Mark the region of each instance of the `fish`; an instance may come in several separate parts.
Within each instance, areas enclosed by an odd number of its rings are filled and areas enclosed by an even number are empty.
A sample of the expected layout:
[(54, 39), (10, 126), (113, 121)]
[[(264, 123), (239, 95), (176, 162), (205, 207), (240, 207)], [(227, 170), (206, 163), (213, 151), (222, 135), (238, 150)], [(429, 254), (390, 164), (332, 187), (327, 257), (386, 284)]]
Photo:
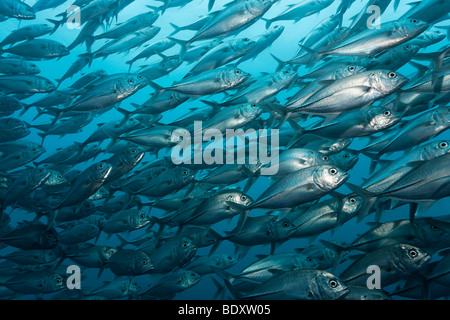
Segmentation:
[(258, 256), (258, 260), (246, 267), (239, 273), (230, 277), (229, 281), (233, 284), (239, 281), (251, 282), (257, 285), (273, 277), (274, 275), (273, 270), (277, 270), (286, 272), (289, 271), (303, 269), (315, 269), (320, 265), (314, 259), (301, 253), (290, 252), (288, 253), (282, 253), (265, 256), (263, 255)]
[(384, 50), (394, 47), (410, 40), (422, 33), (428, 28), (428, 23), (422, 21), (418, 19), (413, 18), (411, 19), (405, 19), (386, 23), (381, 25), (379, 29), (367, 29), (351, 37), (331, 50), (323, 51), (322, 54), (341, 55), (375, 55)]
[(122, 298), (127, 297), (127, 298), (132, 297), (141, 291), (141, 287), (134, 281), (130, 279), (122, 279), (119, 281), (108, 282), (101, 286), (94, 289), (87, 293), (88, 297), (89, 296), (101, 297), (105, 299), (118, 299)]
[(2, 52), (10, 53), (16, 55), (23, 57), (24, 59), (33, 60), (44, 60), (59, 59), (66, 56), (70, 54), (69, 50), (66, 46), (59, 42), (54, 40), (48, 39), (32, 39), (13, 46), (7, 49), (2, 50)]
[(395, 244), (395, 245), (384, 247), (373, 251), (356, 260), (340, 275), (340, 279), (346, 283), (356, 285), (365, 286), (368, 278), (367, 269), (368, 265), (378, 265), (381, 271), (381, 283), (386, 286), (396, 281), (403, 276), (411, 274), (423, 267), (430, 259), (430, 255), (417, 247), (405, 244)]
[(251, 208), (259, 208), (278, 209), (287, 208), (309, 202), (319, 198), (343, 184), (349, 178), (348, 174), (337, 169), (330, 165), (322, 165), (305, 168), (286, 175), (272, 185), (252, 204)]
[(401, 115), (394, 112), (385, 107), (373, 106), (352, 110), (340, 114), (332, 121), (324, 125), (320, 125), (311, 129), (305, 129), (304, 132), (308, 133), (312, 133), (319, 136), (324, 136), (329, 138), (350, 139), (358, 137), (369, 136), (381, 131), (391, 128), (401, 121)]
[(394, 92), (404, 86), (410, 80), (402, 75), (392, 71), (380, 70), (375, 71), (369, 71), (363, 72), (336, 80), (331, 83), (312, 95), (301, 105), (292, 109), (288, 105), (287, 108), (293, 112), (297, 112), (319, 114), (338, 114), (348, 110), (352, 110), (378, 100)]
[(175, 268), (180, 267), (187, 263), (193, 258), (197, 251), (197, 247), (194, 245), (193, 241), (186, 237), (176, 237), (162, 243), (161, 246), (155, 248), (151, 250), (141, 249), (148, 254), (154, 266), (148, 273), (163, 274), (169, 272)]
[(33, 223), (24, 223), (18, 226), (14, 229), (6, 233), (2, 234), (1, 241), (13, 247), (26, 250), (35, 249), (51, 249), (55, 248), (58, 244), (58, 233), (55, 228), (51, 227), (51, 228), (41, 223), (31, 224)]
[(106, 39), (118, 39), (124, 36), (132, 33), (139, 30), (152, 25), (156, 22), (159, 16), (159, 13), (152, 10), (135, 16), (125, 22), (120, 24), (108, 31), (101, 34), (94, 36), (95, 40)]
[(137, 299), (141, 300), (158, 299), (162, 299), (166, 300), (173, 299), (176, 295), (176, 294), (194, 286), (201, 280), (201, 276), (194, 271), (178, 269), (168, 274), (164, 275), (152, 283), (149, 287), (144, 289), (143, 292), (139, 293)]
[(157, 41), (149, 45), (142, 51), (136, 56), (132, 59), (126, 62), (126, 63), (130, 65), (130, 70), (131, 70), (133, 63), (137, 61), (137, 60), (144, 59), (146, 60), (153, 56), (153, 55), (160, 54), (176, 45), (176, 43), (171, 39), (167, 38), (163, 38), (163, 39)]
[(105, 265), (115, 274), (119, 276), (126, 275), (137, 275), (144, 274), (148, 272), (154, 268), (153, 264), (149, 256), (145, 252), (137, 250), (129, 249), (122, 249), (118, 250), (110, 256)]
[(53, 92), (56, 88), (55, 84), (50, 80), (44, 77), (37, 75), (2, 75), (0, 78), (0, 88), (5, 91), (9, 93), (27, 94), (44, 93), (48, 93)]
[(32, 7), (25, 3), (19, 0), (8, 0), (3, 2), (0, 6), (0, 14), (12, 18), (16, 18), (22, 20), (32, 20), (36, 19), (36, 14)]
[(140, 46), (154, 37), (160, 32), (161, 28), (159, 27), (150, 26), (143, 29), (127, 34), (120, 38), (112, 40), (108, 42), (103, 46), (93, 53), (93, 58), (101, 57), (105, 59), (111, 54), (121, 53), (132, 49)]
[(82, 202), (98, 190), (105, 180), (110, 173), (113, 166), (105, 162), (100, 162), (92, 165), (82, 172), (71, 185), (69, 190), (68, 190), (64, 199), (55, 209), (56, 210), (65, 206), (69, 206), (78, 204)]
[(149, 82), (150, 86), (154, 88), (158, 96), (166, 91), (172, 91), (190, 96), (202, 96), (219, 93), (228, 90), (230, 90), (243, 83), (249, 78), (250, 74), (244, 72), (237, 68), (227, 67), (223, 67), (221, 68), (209, 70), (201, 73), (184, 79), (176, 83), (169, 87), (161, 87), (155, 83)]
[[(449, 297), (448, 257), (450, 216), (444, 210), (450, 195), (447, 178), (449, 156), (448, 121), (449, 89), (448, 4), (441, 0), (404, 3), (398, 0), (342, 1), (323, 0), (281, 1), (276, 0), (200, 1), (163, 0), (147, 3), (131, 0), (39, 0), (35, 1), (3, 0), (0, 9), (0, 163), (0, 299), (77, 300), (264, 300), (445, 300)], [(367, 272), (370, 265), (380, 267), (381, 287), (368, 288), (378, 274)], [(244, 139), (230, 139), (228, 130), (245, 133)], [(195, 309), (189, 304), (178, 311), (186, 314)]]
[(38, 295), (48, 293), (53, 293), (65, 289), (65, 284), (63, 276), (55, 272), (51, 271), (35, 271), (37, 272), (32, 272), (18, 275), (11, 278), (5, 281), (1, 284), (12, 290), (19, 293), (32, 294), (36, 294)]
[(126, 209), (128, 210), (123, 210), (114, 214), (105, 221), (101, 226), (101, 231), (110, 234), (118, 233), (135, 230), (142, 228), (150, 224), (150, 216), (143, 211), (132, 209)]
[(0, 47), (4, 47), (8, 45), (13, 45), (18, 42), (26, 40), (31, 40), (41, 36), (43, 36), (51, 32), (52, 30), (51, 26), (47, 24), (34, 24), (15, 30), (10, 34), (0, 43)]
[(248, 38), (239, 39), (223, 42), (203, 55), (200, 60), (189, 72), (185, 77), (187, 77), (220, 67), (236, 60), (248, 53), (253, 49), (256, 44), (256, 42)]
[(304, 0), (297, 4), (288, 5), (288, 8), (278, 16), (270, 19), (262, 19), (266, 21), (266, 30), (270, 27), (272, 23), (279, 21), (286, 20), (292, 20), (296, 23), (302, 19), (309, 16), (317, 13), (331, 5), (334, 2), (330, 0)]
[(276, 1), (277, 0), (265, 0), (261, 1), (251, 0), (251, 1), (231, 3), (223, 10), (219, 12), (208, 20), (205, 24), (192, 38), (187, 41), (173, 40), (179, 42), (181, 46), (180, 55), (180, 60), (182, 60), (187, 50), (191, 44), (197, 41), (215, 38), (231, 34), (248, 27), (255, 23), (259, 18), (267, 12)]
[(312, 270), (297, 270), (282, 272), (262, 283), (253, 290), (247, 295), (241, 296), (236, 291), (234, 294), (236, 299), (260, 299), (283, 300), (330, 300), (339, 299), (349, 293), (347, 286), (338, 278), (327, 271), (310, 269)]

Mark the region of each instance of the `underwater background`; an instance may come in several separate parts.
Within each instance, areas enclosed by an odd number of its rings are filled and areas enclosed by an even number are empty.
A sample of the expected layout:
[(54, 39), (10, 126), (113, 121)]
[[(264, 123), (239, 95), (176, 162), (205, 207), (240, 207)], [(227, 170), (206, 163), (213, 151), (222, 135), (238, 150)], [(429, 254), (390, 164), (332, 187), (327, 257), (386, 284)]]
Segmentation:
[[(277, 40), (269, 47), (264, 50), (253, 60), (248, 60), (239, 65), (240, 69), (256, 77), (266, 73), (275, 73), (279, 65), (273, 56), (285, 61), (294, 57), (299, 49), (298, 44), (319, 22), (336, 13), (342, 1), (336, 0), (329, 6), (316, 14), (302, 18), (299, 22), (287, 21), (277, 21), (272, 24), (282, 25), (286, 28)], [(320, 240), (337, 241), (350, 243), (363, 233), (371, 229), (370, 222), (376, 222), (376, 215), (370, 215), (359, 222), (354, 218), (335, 228), (311, 238), (295, 238), (287, 240), (276, 248), (276, 253), (289, 252), (315, 244), (320, 245)], [(60, 90), (73, 83), (83, 75), (96, 70), (105, 70), (109, 74), (137, 72), (141, 66), (152, 64), (162, 60), (157, 54), (145, 61), (141, 60), (135, 62), (130, 71), (127, 62), (145, 48), (134, 48), (127, 53), (111, 54), (104, 59), (98, 58), (93, 59), (92, 64), (83, 68), (81, 72), (62, 82)], [(208, 0), (196, 0), (188, 2), (185, 6), (167, 8), (154, 24), (162, 30), (147, 44), (169, 36), (174, 30), (171, 23), (181, 26), (190, 24), (208, 13)], [(43, 142), (45, 153), (34, 161), (38, 161), (75, 142), (82, 143), (98, 128), (98, 124), (122, 119), (124, 115), (113, 108), (97, 116), (79, 132), (62, 136), (48, 135)], [(41, 71), (39, 75), (56, 82), (77, 59), (80, 54), (86, 53), (86, 46), (82, 44), (71, 50), (70, 54), (59, 59), (35, 61)], [(252, 247), (245, 256), (240, 257), (232, 242), (223, 240), (215, 252), (228, 254), (236, 259), (236, 264), (225, 271), (231, 274), (236, 274), (256, 260), (256, 255), (270, 255), (270, 245), (257, 245)], [(219, 289), (216, 283), (223, 284), (223, 280), (215, 274), (202, 275), (198, 283), (175, 295), (174, 299), (191, 299), (196, 300), (213, 299)], [(47, 19), (53, 19), (68, 8), (72, 1), (61, 1), (61, 6), (37, 12), (35, 20), (20, 20), (11, 18), (0, 23), (1, 38), (4, 38), (17, 28), (38, 23), (48, 23)], [(103, 285), (105, 281), (117, 281), (116, 275), (106, 267), (99, 278), (97, 269), (83, 268), (81, 286), (83, 290), (93, 290)], [(121, 11), (113, 21), (110, 28), (148, 10), (147, 6), (158, 7), (163, 3), (156, 1), (135, 0)], [(347, 181), (359, 186), (370, 174), (371, 159), (360, 153), (357, 164), (348, 171), (350, 177)], [(184, 115), (188, 115), (192, 108), (197, 108), (203, 105), (200, 99), (192, 99), (171, 110), (164, 112), (160, 123), (169, 124)], [(146, 86), (131, 97), (121, 102), (120, 107), (130, 111), (134, 110), (132, 103), (140, 105), (147, 101), (156, 90), (150, 86)], [(192, 66), (185, 63), (166, 75), (153, 81), (161, 86), (168, 87), (182, 79)], [(72, 29), (62, 26), (53, 33), (44, 37), (58, 41), (67, 46), (73, 42), (79, 34), (80, 29)], [(393, 1), (381, 16), (381, 22), (394, 21), (410, 10), (409, 1), (402, 0), (395, 10)], [(32, 124), (42, 124), (49, 123), (53, 117), (46, 114), (38, 116), (36, 108), (30, 108), (22, 115), (19, 110), (11, 116)], [(10, 226), (15, 227), (24, 221), (32, 221), (35, 215), (19, 207), (11, 208), (4, 210), (11, 217)], [(401, 206), (391, 210), (383, 210), (380, 222), (409, 218), (409, 206)], [(449, 198), (439, 200), (420, 216), (440, 217), (448, 214)], [(256, 199), (267, 189), (271, 182), (271, 178), (262, 176), (251, 186), (247, 193), (252, 199)], [(264, 20), (258, 20), (254, 24), (240, 32), (236, 37), (254, 38), (266, 31)], [(344, 16), (343, 26), (350, 26), (351, 18), (366, 7), (368, 1), (353, 1)], [(264, 17), (274, 17), (280, 14), (290, 5), (298, 3), (298, 1), (280, 0), (273, 5)], [(236, 215), (231, 221), (224, 221), (214, 224), (213, 229), (224, 236), (235, 227), (238, 220)], [(122, 244), (117, 237), (101, 233), (94, 244), (117, 247)], [(94, 158), (73, 167), (82, 170), (99, 161), (107, 159), (112, 155), (104, 152)], [(171, 151), (163, 148), (157, 155), (148, 151), (137, 168), (167, 154)], [(149, 285), (159, 277), (152, 274), (145, 274), (133, 277), (143, 288)], [(121, 234), (130, 241), (148, 233), (148, 227)], [(422, 49), (421, 53), (436, 52), (449, 43), (446, 37), (443, 41)], [(354, 138), (349, 149), (359, 150), (367, 144), (368, 138)], [(31, 133), (23, 139), (41, 144), (42, 139), (38, 134), (41, 130), (30, 128)], [(185, 29), (172, 37), (186, 41), (196, 33)], [(416, 73), (417, 69), (407, 64), (396, 71), (406, 76)], [(277, 95), (279, 102), (295, 93), (299, 90), (295, 87), (281, 92)], [(150, 216), (161, 217), (165, 211), (157, 208), (144, 207), (144, 211), (150, 212)], [(164, 52), (165, 57), (180, 53), (180, 47), (176, 45)], [(45, 94), (37, 94), (21, 101), (28, 104), (42, 98)], [(211, 247), (197, 248), (196, 256), (207, 256)], [(224, 0), (216, 0), (213, 10), (219, 10), (230, 1)], [(249, 217), (265, 214), (268, 210), (256, 209), (250, 211)], [(1, 257), (17, 249), (5, 245), (0, 252)], [(106, 40), (96, 40), (92, 46), (92, 52), (104, 45)], [(431, 140), (444, 140), (450, 138), (448, 132), (443, 132)], [(345, 184), (336, 190), (343, 194), (348, 194), (352, 192)], [(344, 261), (333, 273), (339, 275), (349, 263)], [(58, 268), (62, 270), (73, 263), (69, 259), (65, 259)], [(24, 294), (14, 297), (20, 299), (33, 299), (37, 296)], [(220, 94), (207, 99), (220, 102), (225, 97)], [(306, 66), (300, 66), (297, 71), (299, 75), (307, 73)], [(217, 298), (233, 298), (223, 286), (224, 294)], [(403, 153), (390, 154), (391, 159), (398, 159)], [(101, 143), (102, 148), (106, 148), (110, 142), (106, 140)], [(52, 299), (52, 294), (44, 294), (43, 299)], [(448, 20), (436, 25), (448, 26)], [(234, 185), (242, 188), (246, 181)], [(32, 6), (35, 0), (24, 0)], [(100, 27), (95, 34), (104, 32)], [(142, 203), (150, 200), (142, 197)], [(327, 195), (322, 199), (329, 199), (331, 195)], [(152, 226), (153, 230), (157, 230), (157, 226)], [(394, 299), (406, 299), (401, 296)], [(104, 199), (96, 201), (100, 204)], [(94, 243), (94, 239), (86, 242)]]

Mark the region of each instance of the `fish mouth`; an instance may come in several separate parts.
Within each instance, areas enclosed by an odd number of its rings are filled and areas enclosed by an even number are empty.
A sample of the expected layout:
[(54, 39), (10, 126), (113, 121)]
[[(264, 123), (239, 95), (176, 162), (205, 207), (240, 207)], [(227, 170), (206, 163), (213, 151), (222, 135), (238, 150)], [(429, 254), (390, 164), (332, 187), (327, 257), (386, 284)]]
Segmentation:
[(429, 252), (425, 252), (424, 251), (423, 256), (419, 261), (418, 266), (420, 268), (422, 267), (431, 260), (431, 254), (427, 253)]
[(350, 176), (347, 172), (343, 172), (341, 176), (336, 179), (336, 185), (339, 186), (346, 182), (348, 180)]
[(337, 293), (334, 299), (336, 300), (341, 299), (350, 293), (350, 289), (347, 287), (343, 287), (343, 289)]
[(409, 81), (409, 79), (405, 77), (401, 77), (401, 79), (400, 77), (397, 83), (396, 88), (397, 89), (399, 89), (406, 85)]

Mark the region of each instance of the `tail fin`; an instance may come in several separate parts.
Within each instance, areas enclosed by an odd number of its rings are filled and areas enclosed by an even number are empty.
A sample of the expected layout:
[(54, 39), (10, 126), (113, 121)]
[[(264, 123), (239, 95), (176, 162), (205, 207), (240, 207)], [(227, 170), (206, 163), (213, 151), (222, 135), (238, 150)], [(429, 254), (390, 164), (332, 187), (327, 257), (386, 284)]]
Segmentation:
[(288, 121), (291, 126), (295, 131), (296, 132), (294, 136), (291, 138), (286, 147), (286, 149), (290, 149), (293, 145), (295, 145), (304, 134), (305, 131), (304, 130), (297, 122), (290, 120), (288, 120)]
[(266, 30), (267, 28), (268, 30), (273, 22), (273, 21), (272, 19), (262, 18), (260, 19), (266, 22), (265, 26)]
[(148, 82), (149, 86), (153, 88), (155, 91), (156, 92), (152, 95), (152, 99), (155, 99), (160, 96), (163, 92), (167, 90), (167, 89), (162, 87), (154, 82), (150, 80), (148, 80)]
[(335, 243), (325, 240), (324, 241), (323, 239), (318, 241), (323, 244), (326, 247), (336, 252), (337, 253), (337, 257), (335, 259), (333, 263), (332, 269), (334, 272), (341, 261), (346, 251), (350, 250), (350, 248), (349, 247), (345, 247), (336, 243)]
[(316, 62), (321, 60), (323, 57), (327, 55), (327, 53), (325, 52), (319, 52), (313, 49), (308, 47), (301, 44), (299, 44), (300, 49), (302, 49), (306, 51), (312, 55), (312, 56), (307, 64), (308, 68), (309, 67), (313, 66)]
[(231, 283), (229, 279), (232, 277), (230, 274), (225, 271), (221, 269), (216, 267), (212, 267), (213, 271), (223, 280), (226, 286), (230, 292), (236, 300), (241, 300), (243, 297), (241, 295)]
[(170, 37), (183, 30), (184, 30), (183, 28), (176, 25), (172, 23), (168, 23), (174, 28), (174, 31), (168, 36)]
[(130, 64), (129, 65), (128, 73), (129, 71), (130, 73), (133, 63), (136, 61), (134, 57), (133, 59), (132, 59), (128, 61), (126, 61), (126, 64)]
[(271, 52), (271, 55), (275, 60), (278, 64), (277, 69), (276, 67), (276, 71), (279, 71), (288, 64), (287, 62), (280, 59), (273, 54)]
[(181, 47), (179, 55), (179, 61), (181, 61), (184, 59), (184, 55), (185, 55), (187, 50), (191, 44), (191, 42), (190, 40), (188, 41), (177, 39), (170, 36), (167, 38), (169, 39), (180, 45)]
[(48, 21), (54, 25), (54, 27), (50, 34), (50, 35), (54, 33), (57, 29), (65, 23), (66, 19), (62, 18), (64, 19), (58, 21), (58, 20), (51, 19), (47, 19), (47, 21)]
[(126, 110), (120, 107), (119, 107), (115, 109), (122, 114), (124, 116), (122, 120), (119, 125), (120, 126), (121, 126), (128, 121), (128, 120), (134, 113), (134, 112)]
[(208, 11), (209, 13), (212, 9), (215, 3), (215, 0), (209, 0), (208, 5)]
[(43, 132), (39, 132), (41, 133), (37, 133), (41, 138), (42, 139), (41, 142), (41, 147), (44, 143), (44, 141), (47, 136), (47, 133)]

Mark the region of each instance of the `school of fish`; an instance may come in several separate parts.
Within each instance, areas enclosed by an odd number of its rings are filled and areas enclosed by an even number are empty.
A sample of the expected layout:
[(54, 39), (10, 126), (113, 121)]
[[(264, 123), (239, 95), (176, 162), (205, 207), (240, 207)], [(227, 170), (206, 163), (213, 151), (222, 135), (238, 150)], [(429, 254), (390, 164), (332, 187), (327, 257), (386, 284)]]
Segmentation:
[[(210, 0), (206, 3), (192, 0), (1, 0), (0, 5), (0, 202), (0, 299), (113, 300), (117, 299), (166, 300), (188, 297), (196, 300), (194, 291), (206, 281), (209, 299), (351, 300), (446, 299), (450, 294), (450, 218), (443, 203), (450, 194), (450, 141), (443, 136), (450, 127), (450, 0), (369, 0), (360, 2), (347, 0)], [(248, 152), (236, 163), (174, 163), (170, 155), (174, 147), (209, 129), (269, 130), (271, 140), (280, 139), (270, 164), (250, 160)], [(283, 50), (278, 41), (287, 35), (295, 40), (296, 53)], [(345, 242), (334, 235), (351, 223), (355, 225)], [(80, 268), (79, 288), (69, 285), (74, 278), (67, 266)], [(272, 164), (278, 168), (272, 176), (261, 172)], [(406, 212), (402, 219), (392, 219), (392, 212)], [(389, 17), (385, 12), (403, 9), (402, 14)], [(207, 152), (209, 143), (204, 143), (200, 152)], [(364, 161), (368, 164), (362, 172), (358, 165)], [(195, 121), (202, 121), (202, 129), (195, 128)]]

